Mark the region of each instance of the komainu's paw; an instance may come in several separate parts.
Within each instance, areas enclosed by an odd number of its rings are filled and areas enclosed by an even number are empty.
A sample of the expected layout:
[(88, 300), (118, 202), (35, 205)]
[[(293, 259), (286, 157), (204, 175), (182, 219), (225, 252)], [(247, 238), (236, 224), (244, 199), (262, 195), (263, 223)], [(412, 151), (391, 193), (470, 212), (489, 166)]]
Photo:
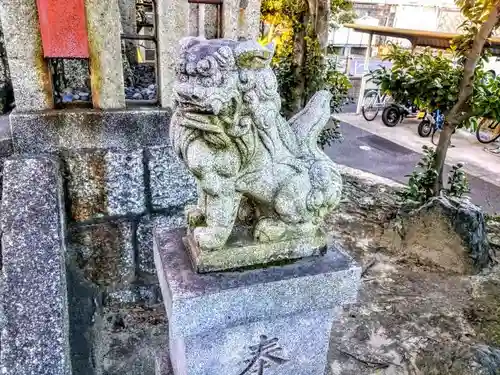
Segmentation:
[(316, 227), (313, 223), (290, 224), (271, 218), (262, 218), (257, 224), (254, 231), (254, 240), (261, 242), (273, 242), (290, 240), (300, 238), (306, 236), (306, 237), (313, 236), (316, 231)]
[(222, 227), (215, 227), (211, 228), (207, 227), (199, 227), (194, 229), (193, 234), (195, 240), (201, 249), (210, 250), (214, 250), (222, 248), (225, 244), (229, 235), (230, 231), (226, 228)]

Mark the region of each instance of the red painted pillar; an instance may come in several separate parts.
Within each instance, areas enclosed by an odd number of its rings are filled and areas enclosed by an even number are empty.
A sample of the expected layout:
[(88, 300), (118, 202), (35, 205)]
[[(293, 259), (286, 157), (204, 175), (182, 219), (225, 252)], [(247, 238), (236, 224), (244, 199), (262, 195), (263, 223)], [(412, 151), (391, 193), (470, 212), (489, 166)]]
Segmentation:
[(37, 0), (37, 4), (44, 56), (48, 58), (89, 58), (88, 38), (86, 21), (84, 0)]

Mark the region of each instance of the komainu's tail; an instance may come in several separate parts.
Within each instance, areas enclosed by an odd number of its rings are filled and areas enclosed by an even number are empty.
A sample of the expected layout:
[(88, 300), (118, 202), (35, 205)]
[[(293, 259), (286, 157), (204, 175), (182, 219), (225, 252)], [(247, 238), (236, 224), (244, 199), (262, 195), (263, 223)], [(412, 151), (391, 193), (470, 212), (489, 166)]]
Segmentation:
[(331, 115), (330, 104), (332, 95), (329, 91), (323, 90), (316, 93), (309, 101), (304, 109), (289, 120), (288, 122), (296, 136), (300, 151), (302, 155), (318, 156), (323, 154), (317, 144), (318, 136), (329, 120)]

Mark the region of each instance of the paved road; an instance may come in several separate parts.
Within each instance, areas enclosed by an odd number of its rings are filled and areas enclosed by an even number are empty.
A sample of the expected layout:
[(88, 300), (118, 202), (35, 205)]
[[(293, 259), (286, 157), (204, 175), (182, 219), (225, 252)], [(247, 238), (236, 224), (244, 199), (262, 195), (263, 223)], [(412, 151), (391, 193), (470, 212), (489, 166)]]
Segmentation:
[[(359, 169), (403, 183), (407, 183), (407, 175), (413, 171), (415, 166), (420, 159), (421, 155), (388, 140), (355, 127), (346, 123), (342, 123), (341, 127), (345, 140), (341, 143), (334, 144), (325, 151), (335, 162)], [(470, 194), (472, 202), (483, 207), (487, 213), (500, 213), (500, 188), (477, 178), (468, 176), (471, 190)]]

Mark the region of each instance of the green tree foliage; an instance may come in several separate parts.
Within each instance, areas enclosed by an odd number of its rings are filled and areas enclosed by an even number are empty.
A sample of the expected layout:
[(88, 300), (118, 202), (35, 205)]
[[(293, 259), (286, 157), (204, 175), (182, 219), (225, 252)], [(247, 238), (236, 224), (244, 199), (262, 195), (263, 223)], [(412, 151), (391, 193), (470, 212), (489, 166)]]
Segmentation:
[(337, 111), (345, 100), (350, 86), (349, 81), (345, 75), (335, 70), (335, 65), (326, 59), (324, 40), (329, 28), (332, 24), (338, 25), (353, 20), (352, 4), (345, 0), (332, 0), (331, 2), (323, 0), (263, 0), (261, 10), (261, 21), (266, 26), (260, 42), (265, 43), (274, 42), (276, 51), (272, 63), (278, 79), (280, 91), (283, 101), (282, 109), (285, 115), (290, 116), (302, 109), (309, 98), (318, 90), (328, 89), (333, 93), (332, 108)]
[(409, 52), (393, 47), (387, 57), (395, 63), (391, 71), (381, 69), (374, 73), (374, 79), (381, 84), (382, 88), (390, 93), (397, 99), (408, 98), (431, 110), (438, 108), (444, 112), (446, 120), (436, 150), (436, 155), (433, 163), (436, 174), (431, 195), (438, 196), (443, 189), (443, 170), (447, 152), (452, 135), (458, 127), (470, 122), (472, 117), (483, 117), (500, 120), (500, 103), (498, 99), (500, 84), (498, 80), (486, 79), (485, 74), (481, 68), (487, 55), (485, 48), (492, 33), (499, 26), (500, 14), (500, 0), (455, 0), (466, 18), (462, 26), (462, 35), (455, 40), (452, 46), (453, 60), (440, 53), (433, 53), (429, 50), (414, 55)]
[[(402, 101), (406, 98), (412, 100), (420, 107), (430, 110), (439, 109), (447, 115), (458, 101), (460, 85), (463, 75), (463, 65), (458, 62), (462, 56), (455, 54), (447, 54), (426, 49), (418, 53), (414, 53), (392, 44), (384, 58), (393, 62), (391, 70), (383, 67), (372, 72), (372, 80), (380, 86), (383, 91), (391, 94), (396, 101)], [(492, 79), (482, 70), (482, 64), (476, 67), (472, 82), (473, 90), (469, 107), (471, 117), (482, 117), (500, 120), (500, 102), (497, 98), (500, 93), (500, 78)], [(462, 122), (457, 126), (461, 126), (466, 122)]]
[(452, 60), (441, 52), (435, 54), (432, 50), (427, 49), (420, 53), (414, 53), (392, 44), (384, 58), (391, 61), (393, 65), (391, 69), (381, 68), (372, 72), (372, 80), (380, 86), (383, 91), (391, 94), (396, 101), (402, 101), (406, 99), (413, 100), (418, 106), (432, 110), (439, 108), (446, 113), (449, 112), (458, 99), (458, 93), (462, 72), (460, 67), (453, 64)]
[(409, 180), (408, 184), (400, 194), (400, 196), (405, 204), (414, 205), (420, 205), (424, 203), (433, 196), (433, 191), (432, 193), (433, 186), (437, 173), (433, 166), (436, 155), (434, 150), (431, 147), (423, 146), (423, 157), (418, 163), (415, 170), (408, 176)]
[(451, 138), (456, 129), (472, 117), (478, 114), (478, 108), (486, 110), (480, 115), (489, 116), (497, 112), (477, 102), (474, 110), (474, 82), (478, 82), (479, 75), (475, 73), (477, 67), (481, 67), (485, 54), (485, 48), (488, 39), (499, 25), (500, 17), (500, 0), (456, 0), (457, 4), (467, 19), (463, 26), (465, 33), (455, 41), (455, 51), (459, 57), (459, 63), (463, 66), (462, 75), (459, 87), (459, 92), (457, 101), (448, 113), (436, 150), (435, 170), (439, 173), (434, 186), (434, 194), (438, 195), (443, 188), (443, 173), (447, 152)]
[[(434, 196), (433, 191), (435, 181), (437, 177), (437, 172), (434, 166), (437, 154), (434, 149), (427, 146), (423, 146), (423, 155), (416, 168), (409, 177), (408, 185), (405, 188), (399, 195), (404, 204), (412, 206), (419, 206), (425, 203)], [(460, 198), (470, 191), (467, 178), (463, 169), (463, 165), (460, 163), (452, 167), (448, 175), (448, 188), (442, 191), (445, 195), (452, 197)]]
[(462, 196), (470, 192), (468, 180), (465, 173), (463, 169), (463, 163), (458, 163), (455, 165), (453, 165), (448, 175), (448, 186), (446, 190), (445, 188), (445, 193), (450, 196), (461, 198)]

